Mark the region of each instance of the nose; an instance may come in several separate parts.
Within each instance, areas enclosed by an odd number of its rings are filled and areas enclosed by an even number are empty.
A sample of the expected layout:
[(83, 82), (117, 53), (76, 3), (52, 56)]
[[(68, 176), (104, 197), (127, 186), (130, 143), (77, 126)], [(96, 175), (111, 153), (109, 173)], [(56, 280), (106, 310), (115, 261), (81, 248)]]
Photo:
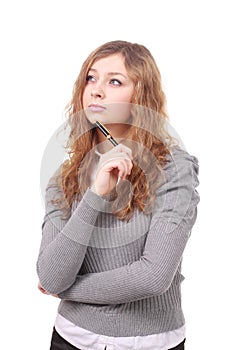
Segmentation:
[(91, 91), (91, 96), (95, 98), (99, 98), (100, 99), (104, 97), (104, 91), (101, 85), (99, 84), (95, 84), (95, 87), (94, 85)]

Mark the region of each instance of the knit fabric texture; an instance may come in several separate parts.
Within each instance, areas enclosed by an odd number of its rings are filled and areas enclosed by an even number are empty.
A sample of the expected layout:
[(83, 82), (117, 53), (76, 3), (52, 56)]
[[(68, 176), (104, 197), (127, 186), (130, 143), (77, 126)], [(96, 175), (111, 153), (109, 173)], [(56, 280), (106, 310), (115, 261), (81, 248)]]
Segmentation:
[(198, 178), (199, 167), (197, 158), (191, 155), (186, 151), (176, 146), (171, 155), (167, 156), (168, 161), (164, 168), (164, 180), (157, 189), (155, 204), (150, 214), (135, 210), (131, 219), (127, 222), (119, 220), (111, 213), (109, 201), (88, 189), (79, 202), (74, 202), (71, 213), (69, 218), (63, 219), (63, 213), (57, 205), (52, 203), (52, 199), (58, 198), (62, 192), (56, 181), (54, 175), (49, 181), (46, 192), (46, 212), (42, 228), (42, 239), (37, 264), (37, 270), (40, 282), (49, 293), (58, 295), (61, 300), (57, 311), (64, 317), (78, 326), (98, 334), (121, 337), (132, 336), (141, 336), (165, 332), (179, 328), (185, 323), (181, 302), (181, 283), (184, 278), (181, 273), (182, 256), (197, 216), (197, 205), (199, 201), (199, 195), (196, 189), (199, 183)]

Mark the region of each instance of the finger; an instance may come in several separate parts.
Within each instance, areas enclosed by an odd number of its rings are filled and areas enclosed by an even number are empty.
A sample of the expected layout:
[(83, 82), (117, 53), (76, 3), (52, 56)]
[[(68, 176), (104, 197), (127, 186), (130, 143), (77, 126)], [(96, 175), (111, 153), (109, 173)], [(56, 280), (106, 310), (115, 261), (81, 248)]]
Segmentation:
[(38, 288), (43, 294), (49, 294), (39, 283)]
[(129, 161), (123, 160), (121, 160), (118, 165), (119, 173), (119, 177), (122, 179), (126, 179), (127, 176), (130, 172)]
[(120, 154), (118, 153), (122, 154), (123, 153), (127, 155), (131, 160), (133, 159), (132, 154), (132, 150), (128, 147), (122, 144), (118, 144), (117, 146), (113, 148), (109, 151), (104, 154), (104, 156), (109, 155), (107, 154), (111, 155)]
[(122, 153), (126, 154), (129, 158), (130, 159), (132, 160), (133, 158), (132, 154), (132, 150), (126, 146), (121, 144), (119, 144), (118, 147), (119, 152)]
[(131, 161), (132, 160), (127, 159), (123, 159), (125, 160), (121, 160), (124, 162), (125, 168), (125, 177), (128, 175), (130, 175), (133, 165)]
[(124, 178), (127, 172), (127, 165), (125, 161), (121, 159), (112, 159), (104, 164), (97, 172), (97, 177), (103, 177), (101, 176), (105, 173), (106, 173), (112, 174), (114, 170), (114, 175), (118, 176), (116, 177)]
[(133, 165), (131, 161), (127, 158), (122, 158), (122, 157), (120, 158), (113, 158), (106, 161), (102, 164), (101, 165), (98, 171), (98, 174), (100, 170), (104, 171), (111, 172), (113, 169), (118, 168), (120, 178), (121, 177), (125, 177), (131, 173), (131, 170)]

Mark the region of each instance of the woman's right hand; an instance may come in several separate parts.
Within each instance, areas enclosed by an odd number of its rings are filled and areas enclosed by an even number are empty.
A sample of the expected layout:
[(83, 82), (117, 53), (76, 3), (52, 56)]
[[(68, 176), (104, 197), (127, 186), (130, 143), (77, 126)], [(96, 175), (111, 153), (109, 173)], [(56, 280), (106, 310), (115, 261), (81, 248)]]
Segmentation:
[(120, 144), (115, 147), (109, 151), (101, 155), (97, 169), (96, 176), (92, 189), (99, 195), (102, 196), (107, 194), (111, 192), (116, 186), (119, 180), (124, 180), (131, 172), (133, 166), (132, 159), (132, 150), (124, 145)]

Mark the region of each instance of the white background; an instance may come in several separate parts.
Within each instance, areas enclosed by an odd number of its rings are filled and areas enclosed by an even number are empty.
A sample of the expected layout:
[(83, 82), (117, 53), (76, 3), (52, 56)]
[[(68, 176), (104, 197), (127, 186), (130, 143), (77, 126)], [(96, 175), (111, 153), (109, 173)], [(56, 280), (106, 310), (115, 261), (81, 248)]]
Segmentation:
[(72, 87), (83, 61), (89, 53), (99, 45), (111, 40), (119, 39), (137, 42), (146, 46), (154, 56), (162, 74), (164, 89), (167, 97), (170, 122), (181, 137), (188, 151), (199, 158), (200, 168), (200, 183), (199, 190), (201, 197), (198, 219), (185, 252), (184, 263), (183, 303), (187, 324), (187, 350), (223, 349), (232, 347), (232, 247), (230, 238), (232, 234), (232, 130), (230, 122), (233, 116), (232, 99), (233, 62), (232, 45), (232, 20), (231, 1), (189, 1), (185, 0), (137, 1), (74, 1), (68, 0), (12, 1), (1, 1), (0, 7), (1, 63), (0, 67), (1, 103), (1, 250), (0, 258), (1, 274), (1, 343), (9, 342), (5, 349), (43, 350), (48, 348), (58, 301), (37, 291), (36, 261), (41, 237), (41, 227), (44, 211), (40, 188), (40, 167), (44, 151), (51, 136), (64, 121), (63, 109), (71, 96)]

